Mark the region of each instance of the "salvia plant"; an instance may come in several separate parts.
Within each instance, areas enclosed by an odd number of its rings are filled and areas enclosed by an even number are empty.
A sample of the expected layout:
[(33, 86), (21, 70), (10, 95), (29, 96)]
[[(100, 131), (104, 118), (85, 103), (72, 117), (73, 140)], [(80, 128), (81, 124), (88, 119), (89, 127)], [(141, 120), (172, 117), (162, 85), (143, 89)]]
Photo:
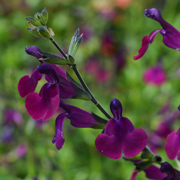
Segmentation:
[[(33, 17), (26, 17), (29, 26), (28, 30), (35, 36), (39, 38), (50, 40), (60, 53), (62, 56), (57, 55), (49, 52), (44, 52), (35, 46), (26, 47), (26, 53), (37, 58), (39, 62), (39, 66), (32, 72), (31, 76), (26, 75), (21, 78), (18, 84), (18, 90), (21, 97), (25, 98), (25, 106), (29, 114), (33, 119), (46, 121), (59, 112), (61, 113), (57, 115), (55, 122), (54, 137), (52, 137), (52, 144), (54, 144), (57, 150), (61, 150), (65, 142), (63, 131), (63, 124), (66, 119), (69, 119), (72, 126), (79, 128), (91, 128), (100, 129), (100, 133), (95, 140), (95, 146), (99, 152), (108, 158), (115, 159), (121, 159), (132, 162), (135, 168), (132, 171), (131, 180), (135, 179), (138, 173), (144, 171), (148, 179), (161, 180), (180, 180), (180, 172), (167, 162), (164, 162), (161, 156), (157, 154), (154, 154), (152, 150), (156, 143), (156, 136), (148, 137), (145, 131), (139, 128), (135, 128), (130, 119), (123, 116), (123, 108), (121, 102), (115, 98), (110, 102), (110, 108), (112, 115), (108, 114), (98, 101), (94, 96), (86, 84), (78, 70), (75, 57), (76, 54), (83, 38), (83, 34), (79, 34), (81, 30), (77, 29), (72, 38), (69, 47), (68, 54), (65, 53), (56, 42), (53, 37), (54, 33), (52, 29), (47, 27), (48, 15), (46, 8), (44, 8), (41, 13), (37, 12)], [(147, 17), (159, 22), (162, 28), (151, 32), (149, 36), (145, 36), (142, 40), (142, 45), (137, 56), (134, 56), (134, 60), (140, 59), (146, 52), (150, 43), (152, 43), (157, 33), (160, 33), (163, 37), (163, 43), (170, 48), (178, 50), (180, 49), (180, 32), (177, 30), (170, 24), (164, 20), (160, 12), (155, 8), (153, 8), (144, 10), (144, 13)], [(173, 161), (176, 157), (179, 162), (180, 160), (180, 128), (176, 131), (170, 131), (170, 122), (174, 121), (177, 117), (178, 110), (174, 112), (175, 113), (160, 125), (157, 130), (156, 135), (167, 137), (164, 149), (169, 159)], [(153, 67), (148, 69), (144, 75), (144, 80), (157, 85), (162, 84), (166, 77), (160, 64), (158, 64)], [(64, 99), (71, 99), (79, 99), (92, 102), (106, 117), (105, 119), (92, 112), (87, 112), (81, 109), (81, 107), (76, 107), (65, 103)], [(79, 81), (78, 82), (66, 72), (59, 68), (58, 65), (69, 66), (70, 69), (73, 70)], [(39, 93), (35, 92), (37, 85), (44, 75), (46, 82), (41, 88)], [(152, 146), (147, 147), (148, 138)], [(162, 126), (166, 130), (162, 132)], [(164, 132), (169, 132), (168, 134), (164, 134)], [(61, 107), (61, 111), (57, 110)]]

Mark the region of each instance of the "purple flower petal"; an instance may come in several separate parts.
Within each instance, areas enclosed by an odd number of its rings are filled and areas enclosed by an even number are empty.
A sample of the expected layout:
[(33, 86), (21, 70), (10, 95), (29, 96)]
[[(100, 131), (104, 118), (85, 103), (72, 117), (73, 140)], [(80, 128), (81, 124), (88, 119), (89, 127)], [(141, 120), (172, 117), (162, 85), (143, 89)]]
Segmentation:
[(37, 69), (35, 69), (32, 74), (31, 77), (31, 78), (27, 75), (21, 78), (18, 84), (18, 90), (21, 97), (25, 97), (26, 96), (30, 93), (35, 91), (38, 81), (41, 80), (42, 76), (43, 75), (39, 73)]
[(156, 166), (152, 165), (150, 166), (144, 170), (145, 173), (147, 178), (149, 179), (160, 180), (161, 180), (166, 177), (166, 174), (161, 172), (160, 170), (161, 169)]
[(60, 94), (60, 98), (66, 99), (67, 98), (71, 98), (76, 92), (71, 84), (71, 82), (67, 80), (67, 79), (64, 72), (57, 67), (58, 66), (53, 65), (53, 66), (47, 63), (42, 63), (38, 68), (39, 72), (43, 74), (46, 74), (46, 80), (49, 82), (57, 82), (59, 86), (59, 91), (61, 92)]
[(71, 121), (71, 125), (75, 127), (90, 127), (98, 123), (96, 121), (93, 117), (92, 114), (88, 112), (74, 106), (68, 105), (67, 104), (68, 109), (68, 113), (69, 113), (68, 117)]
[(179, 51), (180, 47), (180, 32), (176, 29), (170, 24), (163, 19), (160, 12), (156, 8), (152, 8), (150, 9), (146, 9), (145, 11), (145, 15), (150, 18), (156, 20), (158, 22), (159, 22), (163, 29), (160, 33), (161, 33), (163, 37), (163, 41), (165, 45), (169, 47), (174, 49), (178, 49)]
[(33, 45), (34, 46), (26, 47), (25, 49), (26, 53), (30, 55), (34, 56), (38, 59), (42, 58), (43, 56), (37, 52), (40, 52), (41, 51), (38, 47)]
[(64, 144), (65, 140), (63, 134), (63, 132), (58, 129), (54, 138), (52, 142), (54, 143), (52, 144), (56, 143), (56, 147), (59, 151), (61, 149)]
[(129, 157), (130, 158), (135, 156), (141, 152), (145, 147), (147, 144), (148, 140), (147, 135), (144, 130), (138, 128), (138, 129), (133, 130), (131, 133), (127, 134), (123, 142), (123, 146), (122, 148), (125, 156)]
[(134, 172), (133, 170), (133, 173), (131, 175), (130, 180), (135, 180), (136, 176), (138, 175), (140, 171)]
[(42, 89), (43, 89), (40, 94), (40, 95), (36, 93), (32, 93), (27, 96), (25, 101), (25, 105), (28, 112), (33, 119), (38, 120), (42, 117), (44, 121), (49, 119), (55, 114), (57, 109), (58, 109), (60, 100), (59, 98), (59, 94), (58, 87), (55, 83), (54, 85), (45, 84)]
[(122, 153), (122, 142), (113, 135), (111, 136), (109, 136), (105, 134), (101, 134), (96, 138), (95, 143), (97, 150), (103, 154), (103, 155), (109, 157), (107, 158), (118, 159), (121, 157)]
[(61, 149), (64, 144), (65, 140), (63, 134), (63, 125), (64, 121), (67, 117), (68, 113), (62, 113), (64, 114), (60, 114), (56, 119), (55, 132), (55, 133), (54, 137), (52, 141), (53, 144), (56, 143), (56, 147), (59, 151)]
[(148, 83), (151, 84), (158, 86), (162, 84), (166, 81), (166, 75), (162, 67), (158, 65), (155, 66), (150, 68), (146, 70), (143, 76), (144, 81), (148, 84)]
[(163, 31), (161, 30), (156, 30), (152, 32), (150, 32), (152, 33), (148, 36), (143, 37), (142, 42), (141, 48), (140, 48), (138, 52), (140, 53), (138, 55), (133, 57), (134, 60), (138, 60), (139, 59), (144, 55), (147, 50), (149, 46), (149, 43), (152, 43), (157, 33)]
[[(178, 152), (180, 152), (180, 127), (177, 132), (175, 131), (174, 131), (170, 134), (167, 136), (167, 138), (165, 146), (165, 150), (168, 157), (168, 158), (172, 160), (176, 158), (174, 157), (176, 157)], [(179, 159), (177, 160), (180, 160), (179, 155), (178, 157)]]
[(150, 37), (147, 36), (143, 37), (142, 42), (142, 43), (141, 47), (138, 52), (140, 53), (138, 55), (133, 57), (134, 60), (138, 60), (139, 59), (144, 55), (148, 48), (149, 44), (149, 38)]
[(54, 68), (53, 68), (51, 64), (44, 62), (39, 66), (37, 67), (39, 68), (37, 68), (40, 73), (42, 74), (46, 74), (47, 75), (46, 78), (47, 78), (46, 81), (48, 78), (48, 82), (59, 82), (59, 77), (56, 72)]

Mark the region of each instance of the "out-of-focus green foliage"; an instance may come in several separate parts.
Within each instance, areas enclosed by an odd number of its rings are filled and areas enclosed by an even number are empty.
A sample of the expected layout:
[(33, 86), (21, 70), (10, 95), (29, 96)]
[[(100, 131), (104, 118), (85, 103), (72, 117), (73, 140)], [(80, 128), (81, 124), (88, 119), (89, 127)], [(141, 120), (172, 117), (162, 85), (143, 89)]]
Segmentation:
[[(92, 129), (81, 129), (75, 128), (70, 125), (68, 120), (65, 121), (64, 128), (65, 144), (59, 152), (52, 143), (54, 132), (55, 117), (38, 126), (36, 121), (30, 118), (25, 108), (24, 99), (20, 97), (17, 88), (18, 81), (23, 76), (32, 72), (40, 63), (33, 57), (26, 54), (24, 50), (26, 46), (36, 45), (44, 52), (58, 53), (54, 46), (46, 39), (39, 39), (30, 34), (27, 29), (28, 27), (25, 17), (32, 16), (36, 11), (40, 12), (45, 6), (48, 12), (48, 21), (47, 26), (53, 29), (55, 34), (54, 38), (67, 54), (71, 39), (76, 29), (80, 27), (80, 34), (83, 33), (83, 39), (76, 55), (76, 63), (80, 72), (95, 96), (105, 109), (110, 113), (109, 104), (112, 99), (116, 98), (120, 100), (123, 106), (123, 115), (131, 120), (136, 128), (143, 128), (147, 133), (156, 129), (162, 117), (161, 115), (157, 115), (160, 108), (167, 102), (171, 102), (172, 109), (176, 109), (180, 101), (179, 91), (180, 91), (178, 71), (180, 54), (176, 51), (165, 46), (162, 42), (162, 36), (158, 35), (142, 59), (134, 61), (132, 56), (136, 56), (141, 45), (141, 40), (143, 36), (148, 35), (155, 29), (161, 28), (157, 22), (147, 18), (143, 15), (144, 9), (155, 7), (161, 11), (164, 19), (180, 30), (180, 2), (177, 0), (131, 0), (128, 5), (122, 4), (120, 0), (52, 0), (0, 0), (0, 7), (0, 120), (0, 179), (5, 180), (18, 180), (22, 179), (29, 180), (35, 179), (42, 180), (104, 180), (108, 179), (117, 180), (125, 180), (129, 179), (134, 168), (133, 164), (122, 159), (118, 160), (109, 159), (98, 152), (94, 144), (95, 139), (102, 130)], [(162, 85), (158, 87), (150, 85), (144, 83), (142, 76), (145, 69), (156, 64), (158, 59), (161, 59), (167, 75), (167, 81)], [(5, 110), (13, 109), (22, 115), (22, 123), (19, 125), (15, 124), (11, 126), (13, 130), (12, 137), (3, 141), (3, 135), (8, 131), (4, 122), (5, 118)], [(91, 102), (80, 100), (68, 100), (66, 102), (105, 118)], [(22, 144), (26, 147), (24, 155), (20, 157), (17, 152), (17, 147)], [(159, 151), (165, 161), (169, 161), (162, 147)], [(76, 77), (69, 68), (62, 67), (74, 78)], [(138, 180), (146, 179), (143, 172), (138, 175)], [(37, 89), (39, 90), (44, 82), (40, 82)], [(179, 127), (180, 123), (175, 123)]]

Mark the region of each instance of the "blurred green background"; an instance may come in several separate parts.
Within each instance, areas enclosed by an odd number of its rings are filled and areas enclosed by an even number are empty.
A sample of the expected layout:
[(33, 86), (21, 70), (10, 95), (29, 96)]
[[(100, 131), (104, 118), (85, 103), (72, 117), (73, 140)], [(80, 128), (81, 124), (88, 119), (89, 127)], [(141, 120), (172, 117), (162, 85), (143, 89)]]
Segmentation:
[[(133, 61), (133, 56), (137, 55), (140, 47), (143, 36), (148, 35), (154, 30), (161, 28), (158, 23), (145, 17), (143, 12), (146, 9), (154, 7), (159, 9), (163, 15), (164, 19), (180, 30), (180, 2), (176, 0), (77, 0), (0, 0), (0, 121), (1, 125), (0, 130), (0, 180), (96, 180), (129, 180), (134, 167), (133, 164), (122, 159), (117, 160), (109, 159), (98, 152), (94, 144), (95, 139), (102, 131), (87, 128), (81, 129), (75, 128), (70, 125), (68, 118), (64, 124), (64, 128), (65, 144), (59, 152), (51, 142), (54, 135), (54, 124), (56, 116), (45, 122), (38, 122), (32, 119), (28, 114), (25, 108), (24, 99), (20, 97), (17, 88), (18, 81), (23, 76), (31, 73), (39, 64), (37, 59), (26, 54), (24, 50), (26, 46), (36, 45), (43, 51), (59, 54), (50, 41), (34, 37), (26, 30), (28, 26), (25, 17), (29, 16), (33, 16), (36, 11), (41, 11), (45, 6), (49, 14), (48, 27), (52, 28), (55, 34), (54, 38), (66, 53), (71, 39), (71, 38), (77, 28), (80, 28), (80, 32), (84, 34), (84, 38), (76, 56), (76, 61), (78, 68), (94, 95), (107, 111), (110, 113), (109, 105), (111, 100), (115, 98), (119, 99), (123, 106), (123, 115), (131, 120), (136, 128), (142, 128), (148, 132), (155, 130), (160, 121), (165, 117), (157, 112), (167, 103), (171, 104), (171, 110), (177, 110), (177, 107), (180, 102), (180, 91), (178, 71), (180, 55), (179, 52), (165, 46), (162, 42), (162, 37), (159, 33), (143, 58), (137, 61)], [(154, 86), (145, 83), (142, 77), (145, 69), (155, 65), (160, 58), (168, 79), (160, 86)], [(71, 104), (90, 112), (93, 112), (105, 118), (92, 103), (80, 100), (68, 100), (67, 103)], [(161, 154), (164, 160), (168, 160), (163, 148), (157, 152)], [(138, 180), (146, 179), (142, 171), (137, 177)], [(75, 76), (68, 67), (61, 67), (66, 70), (75, 78)], [(37, 91), (41, 88), (43, 82), (41, 81), (38, 86)], [(176, 130), (180, 123), (176, 122), (174, 126)], [(10, 116), (10, 123), (7, 123), (8, 116)]]

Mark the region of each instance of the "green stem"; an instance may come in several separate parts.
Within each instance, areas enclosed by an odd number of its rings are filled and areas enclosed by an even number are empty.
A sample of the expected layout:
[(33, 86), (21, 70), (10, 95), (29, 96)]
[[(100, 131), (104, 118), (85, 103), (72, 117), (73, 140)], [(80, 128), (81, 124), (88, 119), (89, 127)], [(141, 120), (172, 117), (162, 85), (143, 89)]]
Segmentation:
[[(108, 119), (112, 119), (112, 118), (108, 113), (99, 103), (95, 98), (91, 92), (83, 79), (80, 74), (78, 70), (77, 71), (77, 67), (76, 64), (70, 65), (69, 63), (70, 68), (73, 70), (81, 84), (86, 91), (90, 94), (91, 98), (91, 100), (99, 109)], [(53, 44), (59, 51), (68, 62), (68, 59), (66, 55), (63, 51), (58, 45), (52, 37), (50, 39)]]
[(67, 57), (65, 53), (63, 51), (58, 45), (52, 37), (51, 36), (50, 40), (58, 50), (63, 56), (67, 61), (68, 61)]
[(75, 63), (72, 67), (73, 70), (80, 82), (84, 89), (90, 94), (92, 99), (91, 100), (99, 109), (108, 119), (112, 119), (112, 118), (107, 112), (99, 103), (95, 98), (84, 81), (81, 76), (77, 68), (77, 67)]

